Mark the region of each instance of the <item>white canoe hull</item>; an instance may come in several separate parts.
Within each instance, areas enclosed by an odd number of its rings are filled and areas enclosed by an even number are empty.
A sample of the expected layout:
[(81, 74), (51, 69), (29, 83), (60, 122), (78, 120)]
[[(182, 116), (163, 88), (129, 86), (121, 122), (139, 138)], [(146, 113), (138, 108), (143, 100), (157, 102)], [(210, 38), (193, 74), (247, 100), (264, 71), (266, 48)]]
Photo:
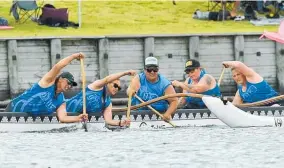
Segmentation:
[[(0, 131), (1, 133), (6, 132), (65, 132), (80, 131), (84, 131), (84, 130), (81, 123), (73, 123), (69, 124), (57, 123), (1, 123), (0, 126)], [(172, 122), (178, 126), (176, 127), (198, 127), (221, 126), (225, 126), (225, 124), (219, 120), (217, 119), (199, 119), (195, 120), (176, 120)], [(162, 121), (134, 121), (136, 122), (132, 122), (129, 128), (132, 130), (133, 129), (158, 129), (171, 128), (173, 127), (169, 124)], [(96, 123), (88, 122), (87, 125), (88, 131), (92, 132), (97, 131), (106, 131), (117, 130), (121, 129), (117, 127), (110, 127), (110, 129), (106, 128), (105, 123), (101, 122), (100, 123)]]
[(208, 96), (204, 96), (202, 99), (210, 111), (218, 118), (227, 125), (231, 127), (282, 127), (283, 120), (284, 122), (284, 117), (277, 117), (263, 116), (259, 116), (253, 115), (242, 110), (236, 107), (231, 103), (229, 102), (225, 105), (224, 106), (223, 101), (218, 98)]

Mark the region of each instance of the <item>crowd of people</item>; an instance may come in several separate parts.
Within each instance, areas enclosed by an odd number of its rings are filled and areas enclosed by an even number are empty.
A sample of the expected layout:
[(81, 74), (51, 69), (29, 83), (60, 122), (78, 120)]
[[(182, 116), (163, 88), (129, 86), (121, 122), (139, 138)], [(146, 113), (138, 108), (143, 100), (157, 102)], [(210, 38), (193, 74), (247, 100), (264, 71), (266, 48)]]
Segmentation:
[[(231, 0), (212, 0), (212, 3), (215, 3), (212, 8), (207, 11), (202, 11), (198, 9), (194, 12), (193, 17), (194, 19), (207, 20), (221, 21), (222, 20), (233, 20), (237, 21), (244, 20), (255, 20), (259, 19), (257, 14), (264, 14), (266, 18), (278, 18), (282, 15), (284, 15), (284, 1), (277, 1), (263, 0), (251, 1)], [(222, 4), (218, 6), (221, 8), (217, 8), (217, 4), (217, 3)], [(239, 16), (238, 14), (239, 12), (243, 13)]]
[[(87, 114), (81, 114), (77, 116), (68, 116), (66, 112), (75, 113), (82, 113), (83, 109), (83, 90), (72, 98), (65, 100), (63, 92), (69, 91), (72, 87), (77, 85), (72, 74), (68, 72), (61, 73), (62, 69), (74, 60), (84, 59), (84, 54), (80, 53), (75, 53), (63, 59), (53, 66), (51, 70), (42, 77), (39, 82), (35, 83), (32, 87), (17, 97), (13, 99), (6, 109), (6, 111), (15, 112), (27, 112), (33, 115), (49, 115), (56, 111), (59, 121), (65, 123), (79, 122), (87, 118), (88, 113), (102, 113), (107, 124), (118, 126), (126, 126), (130, 124), (130, 119), (122, 120), (112, 120), (112, 103), (111, 96), (113, 96), (121, 89), (120, 82), (120, 78), (127, 75), (135, 77), (131, 81), (127, 90), (127, 94), (133, 96), (132, 105), (136, 105), (142, 103), (136, 98), (139, 97), (144, 101), (148, 101), (163, 96), (176, 93), (175, 87), (181, 88), (184, 93), (195, 93), (204, 95), (208, 95), (221, 98), (221, 92), (215, 78), (207, 72), (202, 67), (199, 61), (191, 59), (186, 62), (184, 71), (187, 75), (187, 79), (183, 82), (175, 80), (171, 81), (169, 80), (159, 72), (159, 66), (158, 59), (154, 57), (147, 57), (145, 60), (144, 72), (138, 74), (133, 70), (112, 74), (102, 79), (97, 80), (90, 84), (85, 88), (86, 94), (86, 110)], [(231, 68), (232, 72), (232, 77), (238, 85), (238, 89), (235, 95), (232, 103), (236, 105), (255, 102), (278, 96), (278, 94), (260, 75), (240, 61), (225, 61), (221, 64), (226, 68)], [(178, 107), (194, 109), (207, 108), (201, 99), (193, 97), (179, 98), (170, 98), (151, 104), (154, 109), (163, 113), (163, 119), (167, 121), (171, 120), (171, 115), (174, 114)], [(149, 107), (144, 107), (140, 109), (146, 109)]]

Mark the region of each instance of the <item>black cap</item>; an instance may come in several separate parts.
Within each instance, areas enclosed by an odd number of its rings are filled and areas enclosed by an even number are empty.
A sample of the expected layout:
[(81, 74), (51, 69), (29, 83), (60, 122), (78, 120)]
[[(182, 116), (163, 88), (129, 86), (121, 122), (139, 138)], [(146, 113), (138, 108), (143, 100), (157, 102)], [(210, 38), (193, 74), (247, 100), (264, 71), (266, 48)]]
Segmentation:
[(185, 65), (185, 71), (186, 71), (198, 68), (200, 67), (200, 65), (199, 61), (192, 59), (191, 59), (187, 61)]
[(77, 86), (77, 84), (74, 80), (74, 76), (69, 72), (64, 72), (62, 73), (58, 76), (66, 79), (71, 83), (72, 83), (72, 86)]

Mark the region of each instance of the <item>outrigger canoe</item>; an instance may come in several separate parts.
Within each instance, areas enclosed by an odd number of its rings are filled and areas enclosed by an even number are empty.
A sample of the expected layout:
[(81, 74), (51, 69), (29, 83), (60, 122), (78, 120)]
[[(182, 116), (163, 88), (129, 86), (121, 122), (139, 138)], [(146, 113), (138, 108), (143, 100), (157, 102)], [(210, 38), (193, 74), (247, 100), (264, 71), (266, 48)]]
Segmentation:
[[(208, 107), (208, 109), (179, 109), (173, 116), (172, 122), (179, 127), (192, 127), (201, 126), (205, 127), (212, 126), (225, 126), (227, 125), (231, 127), (253, 127), (260, 126), (281, 127), (284, 115), (284, 107), (249, 107), (240, 109), (229, 103), (225, 106), (220, 99), (206, 96), (202, 98)], [(13, 112), (0, 112), (0, 132), (32, 132), (36, 131), (43, 132), (47, 131), (64, 132), (68, 131), (81, 130), (83, 131), (81, 123), (65, 124), (58, 121), (55, 113), (49, 116), (31, 116), (27, 113)], [(150, 111), (144, 110), (146, 111), (131, 111), (131, 124), (130, 129), (157, 129), (172, 128), (170, 124), (166, 123), (158, 116)], [(105, 125), (104, 120), (101, 114), (89, 114), (89, 120), (87, 124), (89, 131), (109, 131), (118, 127), (110, 127)], [(126, 112), (117, 112), (113, 114), (113, 119), (122, 119), (126, 118)], [(67, 115), (77, 115), (73, 113)]]
[[(28, 132), (41, 131), (72, 131), (77, 130), (82, 128), (82, 123), (72, 123), (70, 124), (60, 123), (57, 118), (55, 113), (49, 116), (31, 116), (26, 113), (14, 112), (0, 112), (0, 132)], [(225, 126), (226, 125), (216, 118), (208, 109), (189, 110), (183, 109), (179, 109), (173, 117), (172, 121), (179, 127), (209, 126), (216, 125), (221, 125)], [(158, 129), (171, 128), (172, 126), (164, 121), (157, 115), (147, 110), (141, 111), (131, 111), (131, 121), (130, 129)], [(89, 114), (89, 121), (87, 122), (87, 126), (89, 131), (99, 131), (112, 130), (120, 127), (113, 127), (105, 125), (103, 117), (101, 114)], [(126, 112), (117, 112), (113, 114), (113, 118), (117, 120), (126, 118)], [(77, 114), (71, 113), (67, 115), (75, 115)]]
[[(223, 101), (218, 98), (213, 97), (209, 96), (203, 96), (202, 99), (210, 111), (219, 119), (227, 125), (234, 128), (237, 127), (282, 127), (284, 119), (284, 115), (283, 117), (282, 114), (284, 107), (262, 107), (246, 108), (240, 109), (235, 106), (230, 102), (225, 103), (224, 105)], [(273, 116), (267, 116), (253, 115), (253, 113), (248, 113), (251, 111), (257, 111), (257, 115), (258, 114), (265, 112), (266, 115), (269, 111), (273, 113)]]

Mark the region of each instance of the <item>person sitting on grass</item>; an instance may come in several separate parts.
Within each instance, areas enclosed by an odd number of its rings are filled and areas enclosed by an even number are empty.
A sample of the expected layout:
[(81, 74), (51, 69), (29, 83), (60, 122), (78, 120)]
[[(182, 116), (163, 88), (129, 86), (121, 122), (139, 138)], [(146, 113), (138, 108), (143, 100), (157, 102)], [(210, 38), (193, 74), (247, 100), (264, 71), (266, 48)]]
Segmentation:
[(222, 21), (223, 19), (223, 14), (224, 16), (224, 20), (233, 20), (237, 17), (236, 16), (233, 12), (226, 11), (224, 13), (221, 9), (219, 12), (208, 12), (210, 11), (203, 12), (198, 9), (194, 12), (193, 17), (194, 19), (205, 20)]

